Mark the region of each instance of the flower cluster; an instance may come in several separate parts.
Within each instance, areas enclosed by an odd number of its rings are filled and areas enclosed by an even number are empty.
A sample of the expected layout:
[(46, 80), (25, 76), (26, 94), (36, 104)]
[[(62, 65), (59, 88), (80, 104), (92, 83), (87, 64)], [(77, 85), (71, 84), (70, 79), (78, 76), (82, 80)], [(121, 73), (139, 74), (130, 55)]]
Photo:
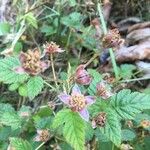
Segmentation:
[(49, 62), (47, 61), (42, 61), (40, 60), (41, 54), (39, 50), (37, 49), (33, 50), (35, 51), (28, 50), (26, 53), (22, 52), (21, 53), (19, 59), (21, 63), (21, 67), (14, 68), (16, 69), (14, 70), (18, 73), (23, 73), (25, 72), (31, 75), (36, 75), (40, 73), (41, 72), (42, 72), (49, 67)]
[(87, 109), (87, 105), (88, 106), (94, 103), (95, 101), (95, 97), (93, 96), (84, 96), (81, 92), (78, 86), (76, 85), (72, 88), (72, 92), (71, 95), (65, 94), (67, 93), (62, 93), (58, 96), (61, 101), (62, 101), (69, 106), (72, 110), (72, 111), (79, 112), (80, 116), (85, 120), (88, 121), (89, 119), (89, 114)]
[(113, 30), (109, 30), (107, 34), (104, 36), (103, 40), (103, 44), (104, 48), (114, 48), (119, 47), (122, 43), (123, 45), (124, 41), (121, 37), (119, 33), (118, 29), (111, 29)]

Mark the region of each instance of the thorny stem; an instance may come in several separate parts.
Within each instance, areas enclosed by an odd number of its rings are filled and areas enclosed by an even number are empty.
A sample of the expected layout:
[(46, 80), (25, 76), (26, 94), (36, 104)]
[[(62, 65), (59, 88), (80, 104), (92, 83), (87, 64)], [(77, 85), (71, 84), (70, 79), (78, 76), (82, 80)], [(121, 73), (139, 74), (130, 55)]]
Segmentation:
[(35, 150), (38, 150), (46, 143), (44, 142), (40, 144)]
[[(113, 52), (112, 48), (109, 48), (109, 51), (112, 63), (115, 75), (115, 77), (118, 81), (119, 77), (119, 73), (117, 67), (116, 61), (115, 60), (115, 56)], [(101, 20), (102, 27), (104, 34), (107, 34), (107, 29), (104, 17), (102, 11), (100, 3), (98, 3), (97, 6), (98, 11), (100, 18), (100, 22)]]
[(55, 71), (54, 65), (53, 54), (51, 54), (50, 57), (52, 70), (54, 81), (57, 89), (58, 89), (58, 85), (56, 76)]

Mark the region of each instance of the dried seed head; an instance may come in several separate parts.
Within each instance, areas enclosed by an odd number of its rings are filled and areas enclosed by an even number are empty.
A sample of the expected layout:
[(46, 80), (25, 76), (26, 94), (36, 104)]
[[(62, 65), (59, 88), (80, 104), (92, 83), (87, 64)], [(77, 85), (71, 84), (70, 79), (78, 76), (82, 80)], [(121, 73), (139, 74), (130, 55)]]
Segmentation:
[(103, 98), (103, 99), (107, 99), (111, 97), (113, 95), (110, 90), (107, 86), (105, 82), (104, 84), (103, 80), (102, 82), (98, 83), (96, 87), (97, 91), (97, 95)]
[(140, 126), (144, 128), (149, 128), (150, 126), (150, 121), (148, 120), (143, 120), (140, 122)]
[(40, 141), (41, 142), (45, 142), (49, 140), (50, 136), (49, 131), (45, 129), (43, 130), (37, 130), (37, 136), (33, 139), (38, 142)]
[(123, 150), (132, 150), (134, 148), (132, 147), (128, 144), (121, 144), (120, 149)]
[(81, 94), (75, 94), (77, 95), (72, 95), (70, 99), (69, 100), (69, 104), (73, 111), (79, 111), (83, 109), (83, 107), (84, 109), (86, 105), (85, 96)]
[(121, 37), (119, 33), (118, 29), (111, 29), (113, 30), (109, 30), (107, 34), (104, 36), (103, 40), (103, 44), (104, 48), (117, 48), (124, 43), (124, 41)]
[(51, 43), (46, 43), (44, 46), (44, 52), (47, 54), (60, 53), (65, 51), (63, 50), (59, 47), (60, 46), (53, 42), (49, 42)]
[(95, 117), (94, 118), (92, 121), (92, 124), (93, 128), (96, 128), (97, 126), (102, 127), (104, 127), (106, 123), (106, 113), (105, 112), (101, 112)]
[(37, 49), (36, 49), (33, 51), (29, 50), (25, 53), (22, 52), (20, 55), (20, 61), (22, 65), (22, 67), (25, 71), (26, 72), (32, 75), (36, 75), (48, 68), (49, 64), (46, 62), (40, 60), (41, 54), (39, 50)]
[(111, 84), (115, 82), (115, 78), (110, 74), (109, 73), (105, 74), (105, 75), (103, 79), (109, 84)]
[(56, 105), (53, 101), (49, 101), (51, 102), (48, 102), (48, 107), (49, 105), (50, 109), (54, 110)]

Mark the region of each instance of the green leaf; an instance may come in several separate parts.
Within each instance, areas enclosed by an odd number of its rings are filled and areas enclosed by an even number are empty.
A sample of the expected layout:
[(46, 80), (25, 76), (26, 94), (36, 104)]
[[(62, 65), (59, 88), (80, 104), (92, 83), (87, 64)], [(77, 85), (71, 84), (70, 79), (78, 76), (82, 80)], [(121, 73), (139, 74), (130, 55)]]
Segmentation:
[(149, 102), (150, 96), (142, 93), (136, 92), (131, 92), (130, 90), (126, 89), (125, 89), (121, 91), (115, 95), (111, 98), (110, 104), (113, 108), (116, 113), (117, 113), (120, 118), (125, 119), (133, 119), (135, 115), (139, 113), (143, 110), (145, 109), (149, 109), (150, 107), (150, 100)]
[(57, 31), (57, 30), (53, 28), (55, 27), (45, 25), (43, 26), (42, 26), (40, 30), (41, 30), (42, 33), (46, 33), (46, 36), (52, 35), (56, 33)]
[(24, 97), (27, 97), (28, 95), (28, 89), (26, 84), (24, 84), (18, 87), (20, 88), (18, 90), (20, 95)]
[(18, 115), (14, 113), (6, 112), (5, 114), (4, 112), (0, 119), (0, 123), (7, 126), (11, 126), (13, 130), (14, 130), (21, 127), (21, 119)]
[(63, 134), (66, 139), (67, 142), (76, 150), (83, 150), (85, 149), (84, 145), (85, 141), (85, 125), (83, 119), (81, 119), (81, 118), (78, 113), (77, 113), (70, 111), (67, 115), (66, 121), (63, 129)]
[(58, 128), (59, 126), (64, 124), (67, 114), (71, 111), (69, 109), (65, 109), (60, 111), (56, 114), (52, 127), (54, 128)]
[(88, 69), (89, 74), (93, 77), (93, 78), (92, 82), (88, 88), (88, 93), (91, 95), (95, 95), (96, 93), (96, 89), (95, 91), (97, 83), (101, 81), (102, 79), (102, 75), (100, 73), (93, 69)]
[(31, 77), (27, 83), (28, 95), (28, 96), (31, 100), (35, 98), (35, 96), (36, 96), (41, 92), (44, 85), (43, 83), (44, 83), (43, 79), (39, 76), (33, 76), (35, 77)]
[(5, 22), (1, 22), (0, 25), (0, 36), (5, 35), (10, 32), (10, 27), (11, 27), (9, 23)]
[(5, 113), (6, 112), (15, 113), (15, 111), (13, 107), (9, 104), (6, 104), (0, 103), (0, 119), (4, 112)]
[(64, 109), (66, 110), (59, 111), (56, 115), (53, 123), (53, 127), (56, 128), (60, 126), (60, 125), (64, 125), (63, 130), (63, 134), (67, 142), (76, 150), (84, 150), (85, 148), (84, 149), (85, 137), (85, 126), (84, 122), (80, 116), (79, 115), (79, 114), (68, 109)]
[(82, 15), (81, 14), (77, 12), (74, 12), (70, 14), (70, 15), (62, 17), (61, 19), (61, 23), (69, 27), (76, 28), (76, 29), (80, 29), (81, 28), (81, 24), (80, 21), (82, 17)]
[(116, 146), (120, 146), (121, 142), (121, 126), (118, 118), (115, 112), (114, 111), (109, 109), (108, 111), (107, 109), (106, 122), (105, 127), (101, 127), (100, 129), (102, 133), (112, 141)]
[(30, 143), (27, 141), (20, 138), (11, 138), (10, 141), (11, 148), (12, 147), (16, 150), (33, 150), (33, 149)]
[(36, 18), (32, 12), (30, 12), (26, 14), (23, 18), (25, 18), (26, 21), (35, 28), (37, 29), (38, 27), (37, 23), (37, 19)]
[(7, 84), (18, 83), (20, 82), (21, 83), (25, 81), (26, 79), (27, 81), (28, 75), (26, 74), (19, 74), (14, 71), (15, 68), (21, 65), (20, 64), (20, 63), (18, 58), (14, 57), (7, 57), (3, 59), (0, 59), (0, 81), (1, 81)]
[(11, 128), (9, 127), (0, 127), (0, 141), (6, 141), (9, 137), (11, 133)]
[(20, 85), (19, 83), (14, 83), (10, 85), (9, 88), (10, 91), (14, 91), (17, 90)]
[(94, 133), (94, 131), (90, 123), (87, 123), (86, 126), (85, 133), (85, 137), (86, 141), (88, 141), (92, 140)]
[(121, 64), (120, 71), (120, 77), (122, 77), (124, 79), (130, 79), (132, 77), (133, 73), (133, 72), (136, 68), (137, 67), (131, 64), (123, 64), (122, 66)]
[(121, 135), (122, 133), (122, 141), (132, 141), (136, 136), (135, 132), (132, 131), (128, 129), (124, 129), (124, 131), (123, 129)]

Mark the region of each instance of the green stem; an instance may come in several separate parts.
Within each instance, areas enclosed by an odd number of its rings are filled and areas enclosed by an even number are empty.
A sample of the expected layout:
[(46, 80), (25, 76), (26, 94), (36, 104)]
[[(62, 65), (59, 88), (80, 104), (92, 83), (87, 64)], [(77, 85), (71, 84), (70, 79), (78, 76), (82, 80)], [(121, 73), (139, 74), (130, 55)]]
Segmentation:
[[(109, 51), (112, 63), (114, 72), (115, 73), (115, 77), (118, 81), (119, 77), (119, 73), (117, 67), (116, 61), (115, 60), (115, 56), (113, 52), (112, 48), (110, 48)], [(107, 28), (104, 17), (102, 11), (100, 3), (98, 3), (97, 6), (98, 11), (100, 18), (101, 23), (104, 34), (107, 34)]]
[(46, 143), (44, 142), (40, 144), (35, 150), (38, 150)]
[(72, 30), (70, 29), (67, 41), (66, 48), (67, 49), (70, 43), (71, 33), (72, 35)]
[(54, 65), (53, 54), (51, 54), (50, 57), (52, 70), (54, 81), (57, 89), (58, 89), (57, 78), (56, 77)]
[(44, 85), (45, 84), (51, 88), (52, 89), (56, 90), (53, 86), (48, 83), (49, 82), (44, 81)]
[(119, 81), (122, 83), (127, 82), (131, 82), (143, 80), (149, 80), (150, 78), (150, 77), (142, 77), (144, 78), (139, 78), (126, 80)]

